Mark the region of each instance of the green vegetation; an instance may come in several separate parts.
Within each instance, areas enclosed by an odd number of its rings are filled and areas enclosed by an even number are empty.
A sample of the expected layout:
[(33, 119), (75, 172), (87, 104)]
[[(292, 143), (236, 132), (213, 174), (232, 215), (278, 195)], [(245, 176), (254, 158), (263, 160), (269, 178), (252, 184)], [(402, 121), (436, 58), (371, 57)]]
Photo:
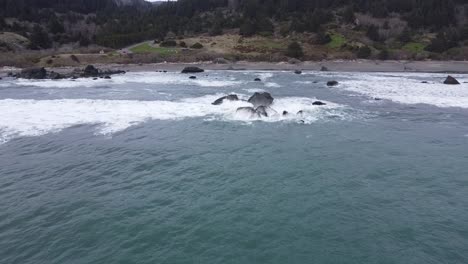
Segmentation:
[(342, 35), (337, 33), (334, 33), (330, 35), (331, 41), (326, 45), (330, 48), (334, 48), (334, 49), (342, 47), (346, 42), (346, 38)]
[(406, 44), (402, 47), (403, 50), (414, 53), (418, 53), (423, 52), (427, 45), (423, 44), (424, 43), (411, 42)]
[(156, 53), (163, 56), (167, 55), (171, 55), (178, 52), (176, 51), (178, 50), (171, 48), (159, 47), (155, 47), (151, 46), (147, 43), (143, 43), (130, 49), (130, 51), (134, 52), (135, 53)]

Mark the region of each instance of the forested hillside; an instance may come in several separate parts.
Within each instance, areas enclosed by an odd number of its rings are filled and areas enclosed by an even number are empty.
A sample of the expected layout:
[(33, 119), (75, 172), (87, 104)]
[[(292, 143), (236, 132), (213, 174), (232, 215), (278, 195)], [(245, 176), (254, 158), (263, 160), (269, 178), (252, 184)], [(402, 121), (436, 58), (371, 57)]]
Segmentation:
[[(468, 40), (468, 3), (464, 0), (182, 0), (153, 5), (140, 0), (125, 1), (119, 0), (0, 0), (0, 31), (12, 32), (30, 39), (29, 49), (46, 49), (63, 45), (87, 46), (91, 44), (97, 44), (104, 47), (120, 48), (146, 40), (155, 40), (155, 43), (178, 39), (191, 38), (204, 35), (213, 37), (227, 34), (240, 36), (239, 46), (245, 50), (241, 42), (245, 38), (258, 37), (289, 41), (289, 47), (268, 50), (265, 52), (281, 52), (290, 57), (314, 59), (318, 56), (316, 51), (335, 53), (342, 57), (377, 58), (383, 59), (409, 56), (414, 59), (423, 58), (468, 58), (467, 44)], [(3, 44), (3, 51), (11, 51), (14, 49)]]

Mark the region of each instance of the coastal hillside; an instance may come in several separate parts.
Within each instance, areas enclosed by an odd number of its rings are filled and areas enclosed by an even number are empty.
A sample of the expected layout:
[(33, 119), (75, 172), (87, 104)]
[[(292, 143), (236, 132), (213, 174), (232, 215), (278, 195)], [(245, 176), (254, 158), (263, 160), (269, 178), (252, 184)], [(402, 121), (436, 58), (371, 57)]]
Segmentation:
[[(183, 0), (153, 4), (140, 0), (0, 0), (0, 64), (37, 64), (66, 65), (78, 62), (69, 59), (71, 54), (81, 55), (84, 61), (96, 61), (126, 63), (134, 62), (185, 61), (223, 59), (230, 60), (275, 61), (296, 60), (356, 59), (463, 60), (468, 59), (468, 3), (463, 0), (337, 0), (331, 1), (309, 0)], [(19, 38), (22, 44), (17, 46)]]

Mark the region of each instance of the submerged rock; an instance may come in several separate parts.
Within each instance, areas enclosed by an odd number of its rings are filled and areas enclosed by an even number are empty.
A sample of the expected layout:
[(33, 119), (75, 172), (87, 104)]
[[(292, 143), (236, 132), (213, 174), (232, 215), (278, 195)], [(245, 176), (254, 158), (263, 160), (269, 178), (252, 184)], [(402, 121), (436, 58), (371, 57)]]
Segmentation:
[(189, 67), (185, 67), (181, 72), (182, 73), (199, 73), (204, 72), (204, 70), (198, 67), (190, 66)]
[(316, 101), (311, 104), (313, 105), (318, 106), (322, 106), (327, 104), (325, 103), (320, 101)]
[(303, 114), (303, 110), (301, 110), (297, 112), (296, 115), (302, 116)]
[(328, 67), (322, 66), (320, 70), (321, 71), (329, 71), (329, 69), (327, 68)]
[(197, 79), (197, 77), (195, 76), (190, 76), (189, 79)]
[(43, 67), (41, 68), (31, 68), (23, 69), (19, 74), (17, 77), (19, 78), (30, 79), (46, 79), (47, 77), (47, 71)]
[(267, 110), (265, 106), (259, 106), (259, 107), (255, 109), (255, 110), (260, 117), (262, 116), (267, 117), (268, 117), (268, 115)]
[(449, 75), (444, 82), (444, 84), (451, 85), (458, 85), (460, 84), (458, 80), (453, 77)]
[(302, 72), (301, 70), (295, 70), (294, 73), (299, 75), (303, 73)]
[(329, 81), (327, 82), (327, 86), (337, 86), (338, 84), (338, 82), (333, 80), (334, 81)]
[(216, 100), (211, 104), (214, 105), (220, 105), (225, 101), (223, 100), (234, 101), (238, 101), (239, 99), (237, 95), (233, 94), (234, 95), (230, 95), (222, 97)]
[(282, 114), (284, 116), (288, 115), (289, 114), (288, 111), (283, 111)]
[(255, 108), (258, 108), (260, 106), (269, 106), (273, 103), (274, 99), (271, 95), (271, 94), (266, 92), (258, 93), (260, 92), (255, 92), (247, 101), (253, 104)]
[(259, 78), (255, 78), (254, 81), (259, 82), (261, 82), (261, 79)]
[(240, 114), (245, 115), (249, 118), (254, 118), (259, 117), (258, 113), (256, 111), (253, 107), (239, 107), (236, 111), (236, 113)]

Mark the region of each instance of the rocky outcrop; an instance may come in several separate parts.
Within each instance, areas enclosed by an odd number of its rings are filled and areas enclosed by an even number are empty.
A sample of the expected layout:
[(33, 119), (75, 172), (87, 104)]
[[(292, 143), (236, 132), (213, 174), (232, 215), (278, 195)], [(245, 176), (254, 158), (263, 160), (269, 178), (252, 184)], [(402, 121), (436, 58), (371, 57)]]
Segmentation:
[(92, 65), (88, 65), (88, 67), (87, 65), (83, 71), (82, 76), (83, 77), (97, 77), (99, 74), (99, 70)]
[(180, 72), (183, 73), (199, 73), (204, 72), (204, 70), (198, 67), (190, 66), (191, 67), (186, 67)]
[(458, 85), (460, 84), (458, 80), (451, 76), (448, 76), (444, 82), (444, 84), (451, 85)]
[(65, 77), (61, 74), (56, 72), (50, 71), (52, 72), (48, 73), (48, 78), (51, 79), (57, 80), (58, 79), (62, 79)]
[(30, 68), (24, 69), (19, 73), (17, 77), (19, 78), (30, 79), (46, 79), (47, 77), (47, 71), (43, 67), (41, 68)]
[(225, 101), (223, 100), (234, 101), (238, 101), (239, 99), (237, 95), (233, 94), (234, 95), (230, 95), (222, 97), (216, 100), (211, 104), (214, 105), (220, 105)]
[(99, 77), (107, 79), (111, 79), (110, 75), (116, 74), (120, 74), (125, 73), (125, 71), (115, 70), (100, 71), (92, 65), (88, 65), (85, 69), (81, 70), (75, 70), (70, 73), (60, 73), (52, 71), (48, 71), (44, 68), (30, 68), (22, 70), (19, 74), (16, 75), (17, 78), (32, 79), (55, 79), (53, 80), (69, 78), (75, 79), (79, 77), (90, 78), (95, 78)]
[(87, 65), (84, 70), (80, 73), (80, 77), (90, 78), (91, 77), (104, 77), (117, 74), (123, 74), (127, 72), (120, 70), (110, 70), (102, 71), (98, 69), (92, 65)]
[(333, 80), (334, 81), (329, 81), (327, 82), (327, 86), (337, 86), (339, 83), (338, 82)]
[(258, 93), (260, 92), (256, 92), (247, 100), (256, 108), (260, 107), (258, 106), (263, 106), (267, 107), (271, 105), (273, 103), (274, 99), (271, 95), (271, 94), (266, 92)]

